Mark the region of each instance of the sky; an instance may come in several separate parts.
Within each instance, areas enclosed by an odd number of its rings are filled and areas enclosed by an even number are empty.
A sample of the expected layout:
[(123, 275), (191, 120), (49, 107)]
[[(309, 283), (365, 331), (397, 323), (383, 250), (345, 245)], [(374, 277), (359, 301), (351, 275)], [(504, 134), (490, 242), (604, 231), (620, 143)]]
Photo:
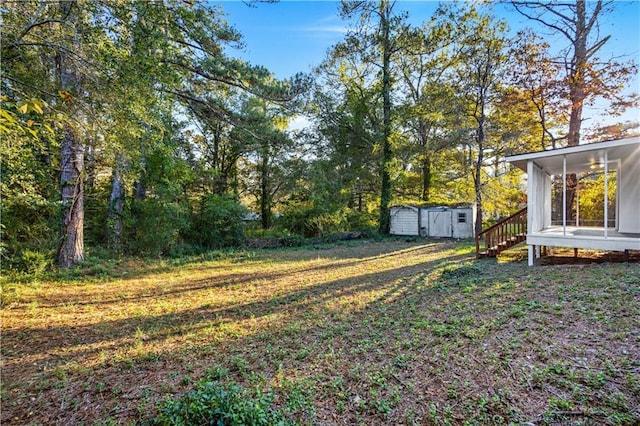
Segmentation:
[[(226, 20), (242, 34), (245, 45), (244, 51), (228, 52), (253, 64), (265, 66), (279, 78), (287, 78), (299, 72), (309, 72), (322, 62), (331, 46), (343, 39), (348, 25), (339, 17), (339, 1), (298, 1), (284, 0), (274, 3), (254, 3), (251, 7), (241, 1), (217, 1), (226, 15)], [(603, 49), (602, 56), (606, 59), (612, 57), (634, 59), (640, 63), (640, 0), (616, 0), (614, 11), (601, 21), (600, 29), (602, 34), (611, 34), (611, 38)], [(397, 7), (408, 12), (411, 23), (417, 25), (428, 20), (438, 5), (438, 1), (414, 0), (410, 1), (398, 1)], [(507, 21), (512, 32), (534, 24), (505, 5), (496, 4), (493, 9), (496, 16)], [(636, 109), (626, 113), (614, 121), (640, 121), (640, 111)], [(551, 36), (546, 39), (556, 48), (566, 47), (566, 40), (559, 36)], [(640, 92), (640, 77), (636, 76), (627, 89), (628, 92)], [(589, 111), (592, 117), (605, 115), (601, 107)], [(540, 28), (539, 33), (545, 33)]]

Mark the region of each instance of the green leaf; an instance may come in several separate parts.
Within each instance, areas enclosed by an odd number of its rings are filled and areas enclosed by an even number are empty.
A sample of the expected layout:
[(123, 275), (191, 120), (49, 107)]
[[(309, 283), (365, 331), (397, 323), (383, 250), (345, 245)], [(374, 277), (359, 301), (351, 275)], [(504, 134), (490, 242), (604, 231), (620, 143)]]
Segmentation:
[(43, 108), (42, 109), (43, 104), (41, 101), (37, 100), (31, 100), (31, 106), (32, 110), (36, 111), (37, 113), (42, 114), (44, 113)]
[(17, 123), (17, 121), (14, 116), (7, 111), (8, 110), (0, 109), (0, 116), (2, 116), (9, 124), (13, 124)]
[(51, 135), (55, 135), (55, 131), (54, 130), (50, 125), (46, 124), (43, 125), (43, 126)]

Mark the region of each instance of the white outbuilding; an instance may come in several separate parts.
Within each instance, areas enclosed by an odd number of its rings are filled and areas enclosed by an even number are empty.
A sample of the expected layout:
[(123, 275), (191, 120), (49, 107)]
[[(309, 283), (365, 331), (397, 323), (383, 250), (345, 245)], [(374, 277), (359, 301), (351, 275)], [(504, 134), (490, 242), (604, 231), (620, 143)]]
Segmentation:
[(474, 237), (475, 222), (475, 206), (450, 207), (445, 206), (429, 207), (425, 207), (409, 205), (398, 205), (390, 208), (390, 234), (395, 235), (461, 239)]

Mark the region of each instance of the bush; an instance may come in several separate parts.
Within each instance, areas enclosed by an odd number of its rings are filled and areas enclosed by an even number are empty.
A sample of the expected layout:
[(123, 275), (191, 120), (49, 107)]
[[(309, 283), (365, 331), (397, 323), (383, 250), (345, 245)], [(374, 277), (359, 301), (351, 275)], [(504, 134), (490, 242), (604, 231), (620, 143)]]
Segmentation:
[(126, 233), (133, 236), (128, 246), (133, 253), (155, 256), (170, 254), (182, 241), (182, 234), (189, 230), (188, 212), (186, 207), (176, 202), (163, 203), (158, 200), (150, 198), (136, 201), (133, 205), (132, 212), (131, 231)]
[(376, 215), (369, 212), (365, 212), (351, 211), (346, 215), (347, 226), (349, 231), (358, 231), (367, 233), (368, 236), (374, 233), (377, 228), (377, 219)]
[(285, 247), (299, 247), (303, 246), (307, 244), (307, 240), (303, 236), (294, 234), (287, 235), (281, 236), (278, 240), (280, 244)]
[(235, 383), (225, 384), (209, 381), (200, 381), (193, 390), (176, 400), (170, 399), (161, 404), (158, 416), (153, 420), (153, 424), (160, 425), (253, 425), (258, 426), (282, 425), (291, 424), (285, 418), (283, 413), (273, 407), (273, 396), (256, 389), (252, 392), (245, 390)]
[(56, 203), (35, 199), (16, 197), (12, 199), (6, 199), (0, 202), (0, 216), (2, 220), (0, 227), (0, 261), (4, 271), (11, 270), (15, 272), (24, 272), (30, 274), (38, 274), (43, 272), (53, 263), (57, 242), (58, 232), (57, 227), (58, 223), (57, 208)]
[(53, 256), (52, 253), (43, 253), (40, 251), (36, 251), (27, 249), (21, 252), (19, 265), (19, 269), (29, 274), (36, 276), (42, 275), (51, 265)]
[(247, 211), (236, 199), (228, 196), (212, 195), (207, 195), (201, 201), (200, 210), (195, 216), (190, 240), (195, 244), (208, 249), (215, 249), (227, 247), (238, 246), (242, 244), (244, 238), (244, 234), (242, 218), (246, 215)]
[(340, 211), (332, 212), (328, 212), (311, 201), (289, 203), (284, 209), (282, 215), (278, 220), (277, 224), (289, 232), (307, 237), (319, 237), (328, 234), (342, 231), (345, 227), (344, 214)]

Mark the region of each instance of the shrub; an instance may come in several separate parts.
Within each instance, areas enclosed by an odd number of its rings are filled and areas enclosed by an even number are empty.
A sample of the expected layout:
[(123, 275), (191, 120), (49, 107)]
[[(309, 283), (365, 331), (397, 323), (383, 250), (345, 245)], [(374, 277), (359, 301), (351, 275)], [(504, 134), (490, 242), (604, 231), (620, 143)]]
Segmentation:
[(38, 274), (44, 272), (53, 262), (57, 243), (58, 231), (57, 227), (58, 223), (57, 208), (56, 203), (25, 197), (14, 197), (0, 201), (0, 216), (2, 220), (0, 227), (0, 259), (3, 271), (11, 270), (15, 272), (25, 272), (29, 274)]
[(273, 395), (257, 390), (252, 392), (245, 390), (235, 383), (225, 384), (209, 381), (200, 381), (193, 390), (176, 400), (170, 399), (161, 404), (158, 416), (153, 420), (153, 424), (160, 425), (251, 425), (260, 426), (281, 425), (292, 424), (285, 419), (282, 412), (273, 407)]
[(162, 203), (158, 200), (150, 198), (136, 201), (133, 205), (132, 212), (131, 231), (127, 233), (132, 236), (129, 246), (133, 253), (155, 256), (166, 255), (172, 252), (173, 248), (182, 242), (181, 235), (189, 229), (189, 225), (187, 207), (175, 202)]
[(286, 204), (282, 215), (278, 220), (277, 224), (288, 231), (300, 235), (307, 237), (319, 237), (331, 233), (343, 231), (345, 227), (345, 219), (342, 211), (336, 211), (332, 212), (326, 211), (323, 207), (316, 204), (312, 201), (305, 201)]
[(226, 247), (239, 246), (243, 243), (244, 233), (242, 219), (247, 213), (246, 209), (233, 197), (216, 195), (206, 195), (201, 201), (200, 210), (195, 216), (193, 223), (191, 239), (193, 243), (209, 249), (216, 249)]
[(362, 212), (354, 211), (350, 211), (346, 216), (348, 230), (353, 231), (358, 231), (365, 232), (369, 235), (374, 234), (377, 227), (377, 219), (376, 215), (366, 211)]
[(35, 276), (40, 276), (51, 266), (52, 260), (52, 254), (27, 249), (22, 252), (20, 258), (19, 269)]
[(281, 246), (288, 247), (299, 247), (304, 246), (307, 242), (303, 236), (294, 234), (286, 235), (279, 238), (279, 242)]

